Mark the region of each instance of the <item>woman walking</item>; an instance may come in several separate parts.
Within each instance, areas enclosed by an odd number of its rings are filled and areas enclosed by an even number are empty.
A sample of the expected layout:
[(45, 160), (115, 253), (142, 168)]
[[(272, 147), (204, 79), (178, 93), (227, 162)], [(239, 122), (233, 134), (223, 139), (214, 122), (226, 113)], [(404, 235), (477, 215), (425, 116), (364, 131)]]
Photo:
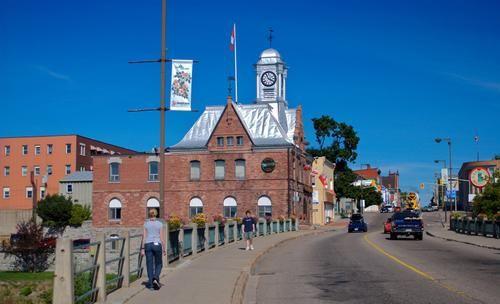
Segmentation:
[(158, 290), (161, 287), (159, 279), (162, 267), (162, 253), (166, 256), (166, 248), (164, 231), (162, 222), (157, 219), (157, 209), (149, 209), (149, 219), (146, 220), (143, 231), (143, 246), (141, 246), (141, 254), (146, 256), (146, 261), (148, 277), (149, 280), (146, 288)]

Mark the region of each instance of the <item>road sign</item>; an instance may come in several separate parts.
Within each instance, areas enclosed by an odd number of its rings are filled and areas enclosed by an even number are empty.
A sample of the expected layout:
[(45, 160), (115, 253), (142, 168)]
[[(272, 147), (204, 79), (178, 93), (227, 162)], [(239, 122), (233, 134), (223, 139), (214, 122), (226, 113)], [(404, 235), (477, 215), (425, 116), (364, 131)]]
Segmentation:
[(455, 190), (447, 190), (446, 193), (447, 198), (450, 199), (455, 199), (456, 197), (457, 191)]

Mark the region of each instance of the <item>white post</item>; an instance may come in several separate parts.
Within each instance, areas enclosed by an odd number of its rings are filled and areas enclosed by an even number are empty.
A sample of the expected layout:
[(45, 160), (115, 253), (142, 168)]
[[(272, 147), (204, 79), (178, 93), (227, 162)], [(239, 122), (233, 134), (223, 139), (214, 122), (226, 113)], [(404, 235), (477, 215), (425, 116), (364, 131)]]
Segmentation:
[(215, 238), (214, 236), (215, 247), (219, 247), (219, 222), (215, 222)]
[(197, 224), (192, 224), (193, 229), (192, 231), (191, 244), (192, 252), (192, 256), (195, 256), (197, 253), (197, 245), (198, 241), (197, 228)]
[(204, 244), (204, 248), (205, 252), (208, 251), (209, 247), (209, 224), (207, 223), (205, 223), (204, 238), (205, 236)]
[(73, 244), (71, 239), (67, 238), (58, 238), (56, 244), (55, 274), (54, 277), (53, 302), (55, 304), (66, 304), (64, 303), (73, 304), (74, 302), (74, 283), (72, 262), (73, 258)]
[(273, 222), (271, 219), (270, 224), (270, 228), (269, 226), (270, 230), (269, 234), (272, 234), (273, 232)]
[(123, 276), (122, 287), (129, 287), (130, 283), (130, 235), (128, 230), (126, 230), (122, 232), (122, 237), (124, 238), (124, 242), (123, 255), (124, 255), (122, 273)]
[(230, 242), (228, 240), (229, 232), (229, 225), (227, 222), (224, 227), (224, 245), (226, 245)]
[(263, 228), (264, 236), (268, 235), (267, 234), (267, 220), (264, 219), (263, 223), (265, 224), (263, 224), (264, 230)]
[(180, 262), (183, 258), (184, 252), (184, 227), (180, 227), (179, 234), (178, 233), (179, 251), (179, 260)]
[(235, 77), (235, 102), (238, 103), (238, 82), (237, 63), (237, 47), (236, 30), (236, 26), (234, 23), (233, 27), (234, 25), (233, 31), (234, 29), (234, 59)]
[(106, 251), (105, 234), (102, 232), (98, 232), (96, 236), (96, 240), (100, 243), (97, 262), (99, 265), (96, 282), (96, 287), (98, 288), (98, 292), (97, 303), (106, 303), (107, 294), (106, 289)]
[(277, 220), (277, 232), (279, 235), (280, 231), (280, 227), (281, 223), (280, 220)]
[(234, 241), (235, 243), (238, 239), (238, 229), (236, 221), (234, 221), (233, 231), (233, 235)]
[(169, 262), (168, 259), (168, 251), (170, 235), (169, 232), (169, 226), (168, 221), (166, 221), (164, 226), (165, 240), (165, 244), (162, 244), (163, 248), (162, 248), (167, 254), (163, 256), (163, 265), (164, 267), (168, 267)]

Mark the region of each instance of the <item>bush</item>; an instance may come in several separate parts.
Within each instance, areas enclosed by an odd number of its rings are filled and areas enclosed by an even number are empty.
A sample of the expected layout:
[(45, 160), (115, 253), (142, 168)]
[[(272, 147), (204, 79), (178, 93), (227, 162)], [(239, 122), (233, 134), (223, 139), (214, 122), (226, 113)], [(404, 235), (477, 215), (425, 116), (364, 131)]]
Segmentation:
[(206, 227), (205, 226), (205, 225), (207, 221), (206, 215), (202, 213), (198, 213), (192, 218), (192, 222), (196, 224), (198, 228)]
[(26, 286), (26, 287), (21, 288), (20, 293), (20, 295), (25, 296), (25, 297), (31, 294), (32, 292), (32, 290), (30, 286)]
[(52, 288), (50, 289), (45, 291), (40, 294), (40, 298), (44, 304), (51, 304), (52, 302), (53, 294), (53, 290)]
[(169, 230), (172, 231), (180, 229), (183, 225), (184, 224), (182, 220), (177, 216), (175, 215), (171, 215), (168, 220), (167, 222), (169, 226)]
[(226, 217), (225, 219), (222, 215), (218, 214), (220, 215), (215, 215), (213, 216), (213, 220), (214, 222), (218, 222), (220, 226), (221, 225), (224, 225), (226, 221)]
[(40, 218), (42, 218), (44, 226), (54, 229), (62, 234), (63, 229), (69, 224), (72, 217), (72, 207), (73, 205), (71, 199), (67, 198), (62, 195), (54, 194), (56, 195), (47, 195), (44, 199), (39, 201), (37, 208), (37, 213)]
[(89, 206), (83, 206), (78, 204), (74, 204), (73, 206), (72, 204), (71, 217), (68, 223), (72, 226), (77, 227), (81, 226), (83, 222), (90, 219), (92, 214)]
[(16, 270), (26, 272), (41, 272), (46, 270), (50, 264), (49, 259), (54, 252), (54, 248), (53, 239), (44, 238), (43, 227), (32, 221), (19, 223), (17, 227), (17, 232), (14, 239), (12, 239), (11, 243), (4, 247), (4, 252), (9, 256), (14, 256), (15, 260), (13, 266)]
[(494, 218), (496, 214), (500, 212), (500, 182), (495, 179), (496, 178), (500, 178), (500, 174), (497, 172), (494, 179), (493, 177), (493, 182), (486, 185), (483, 192), (474, 198), (473, 210), (475, 215), (484, 214), (490, 219)]

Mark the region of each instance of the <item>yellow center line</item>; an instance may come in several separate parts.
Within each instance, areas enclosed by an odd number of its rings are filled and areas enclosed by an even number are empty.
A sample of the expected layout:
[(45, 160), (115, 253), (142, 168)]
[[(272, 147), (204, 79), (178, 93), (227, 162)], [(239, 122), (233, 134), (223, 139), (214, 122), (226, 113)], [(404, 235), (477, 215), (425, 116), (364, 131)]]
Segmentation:
[(378, 245), (369, 239), (365, 234), (364, 239), (368, 244), (381, 253), (391, 259), (397, 263), (427, 279), (436, 284), (450, 291), (466, 298), (475, 300), (464, 292), (456, 289), (455, 288), (440, 282), (429, 274), (415, 267), (390, 254), (383, 249)]

